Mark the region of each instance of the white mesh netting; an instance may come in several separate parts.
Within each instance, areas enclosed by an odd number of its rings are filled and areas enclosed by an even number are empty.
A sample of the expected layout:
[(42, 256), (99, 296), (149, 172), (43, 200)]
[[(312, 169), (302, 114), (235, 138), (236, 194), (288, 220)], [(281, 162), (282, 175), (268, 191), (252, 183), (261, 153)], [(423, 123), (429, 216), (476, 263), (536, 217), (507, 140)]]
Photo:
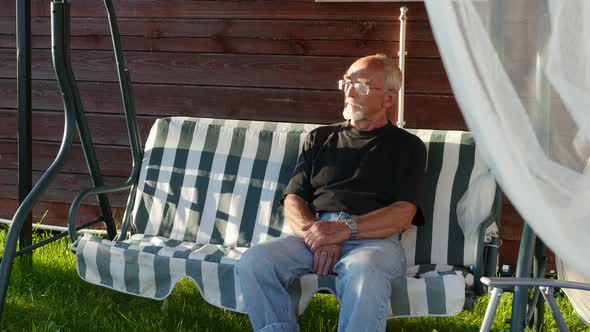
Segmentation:
[(491, 167), (501, 186), (515, 207), (540, 238), (564, 261), (590, 283), (590, 261), (588, 244), (590, 237), (590, 0), (551, 1), (535, 0), (504, 1), (496, 0), (426, 0), (426, 6), (432, 27), (452, 88), (462, 112), (481, 149), (483, 157)]

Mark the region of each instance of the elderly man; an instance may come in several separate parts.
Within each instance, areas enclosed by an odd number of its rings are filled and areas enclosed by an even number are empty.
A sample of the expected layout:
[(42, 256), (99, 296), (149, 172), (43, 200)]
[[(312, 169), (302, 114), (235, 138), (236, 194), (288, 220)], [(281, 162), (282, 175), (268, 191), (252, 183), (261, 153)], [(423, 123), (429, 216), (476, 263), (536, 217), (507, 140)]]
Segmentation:
[(405, 275), (405, 256), (400, 244), (400, 233), (411, 225), (417, 211), (425, 168), (426, 148), (419, 138), (392, 125), (387, 116), (387, 110), (392, 106), (401, 81), (401, 73), (393, 61), (384, 55), (374, 55), (361, 58), (352, 64), (338, 84), (345, 97), (344, 122), (315, 129), (307, 137), (293, 175), (284, 193), (284, 207), (285, 217), (296, 235), (275, 239), (250, 248), (241, 258), (237, 269), (246, 306), (254, 331), (298, 331), (295, 310), (291, 305), (287, 289), (292, 282), (302, 275), (313, 272), (322, 275), (335, 273), (337, 297), (340, 304), (339, 331), (384, 331), (386, 324), (386, 312), (393, 282)]

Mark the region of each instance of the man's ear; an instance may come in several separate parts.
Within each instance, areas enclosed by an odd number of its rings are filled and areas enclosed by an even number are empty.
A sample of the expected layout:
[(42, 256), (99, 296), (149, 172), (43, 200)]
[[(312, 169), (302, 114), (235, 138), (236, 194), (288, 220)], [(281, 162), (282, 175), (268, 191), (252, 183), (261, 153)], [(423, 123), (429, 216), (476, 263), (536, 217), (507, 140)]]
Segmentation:
[(395, 98), (397, 95), (395, 92), (391, 91), (385, 96), (385, 98), (383, 102), (383, 108), (388, 109), (392, 106), (394, 105)]

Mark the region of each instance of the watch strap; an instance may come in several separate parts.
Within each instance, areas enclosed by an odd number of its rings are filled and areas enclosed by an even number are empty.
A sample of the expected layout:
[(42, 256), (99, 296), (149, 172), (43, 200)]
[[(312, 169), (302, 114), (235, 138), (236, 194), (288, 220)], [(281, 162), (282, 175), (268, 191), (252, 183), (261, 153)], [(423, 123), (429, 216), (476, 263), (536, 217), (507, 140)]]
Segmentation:
[(351, 231), (349, 239), (352, 240), (356, 240), (357, 236), (358, 228), (357, 224), (357, 220), (353, 218), (349, 219), (345, 219), (346, 226), (347, 225), (350, 229)]

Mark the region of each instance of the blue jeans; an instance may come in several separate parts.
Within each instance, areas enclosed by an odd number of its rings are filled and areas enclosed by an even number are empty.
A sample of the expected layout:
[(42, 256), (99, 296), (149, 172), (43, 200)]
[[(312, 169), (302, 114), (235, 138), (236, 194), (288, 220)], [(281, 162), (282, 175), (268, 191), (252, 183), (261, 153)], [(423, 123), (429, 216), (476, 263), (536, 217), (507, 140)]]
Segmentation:
[[(389, 238), (383, 239), (370, 239), (347, 241), (341, 242), (342, 248), (341, 257), (332, 270), (336, 273), (336, 292), (340, 307), (338, 331), (384, 331), (386, 326), (387, 309), (391, 293), (391, 282), (405, 275), (406, 265), (404, 253), (401, 247), (398, 233)], [(287, 289), (290, 284), (302, 275), (312, 273), (313, 265), (313, 254), (307, 247), (302, 238), (295, 236), (288, 236), (271, 240), (252, 247), (242, 255), (236, 267), (247, 311), (254, 331), (299, 331), (296, 316), (296, 309), (292, 308)], [(317, 217), (322, 220), (333, 220), (350, 218), (355, 216), (336, 212), (324, 212)]]

